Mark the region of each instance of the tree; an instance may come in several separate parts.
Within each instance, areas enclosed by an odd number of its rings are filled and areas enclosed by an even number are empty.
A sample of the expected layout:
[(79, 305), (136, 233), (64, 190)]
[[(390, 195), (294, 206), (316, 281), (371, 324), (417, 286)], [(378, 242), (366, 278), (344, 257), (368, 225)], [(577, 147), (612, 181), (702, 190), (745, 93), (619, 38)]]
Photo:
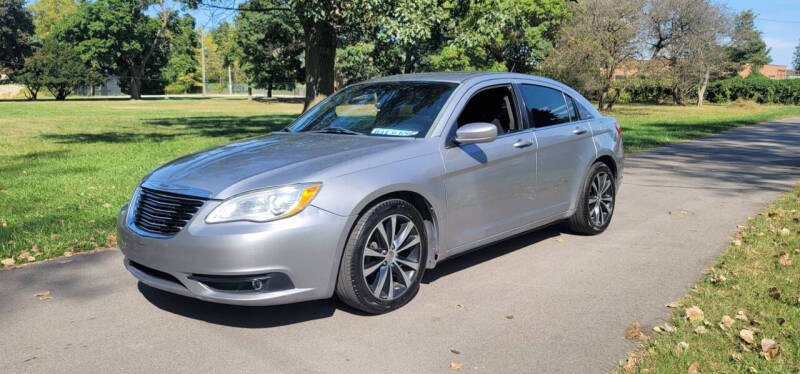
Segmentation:
[[(300, 58), (304, 46), (298, 19), (294, 17), (292, 13), (268, 12), (251, 12), (244, 10), (250, 8), (265, 8), (274, 4), (273, 0), (252, 0), (240, 6), (243, 10), (236, 18), (236, 40), (241, 49), (242, 67), (254, 86), (267, 89), (269, 98), (272, 94), (272, 89), (276, 87), (294, 87), (302, 71)], [(313, 62), (305, 60), (307, 69)], [(319, 85), (316, 89), (321, 89), (321, 83), (315, 82)], [(308, 94), (305, 100), (310, 103)], [(311, 55), (320, 55), (317, 51)], [(306, 57), (310, 56), (307, 50)]]
[(78, 3), (74, 0), (35, 0), (29, 7), (33, 14), (33, 22), (35, 27), (36, 33), (41, 39), (45, 39), (51, 32), (56, 24), (66, 17), (74, 13), (78, 8)]
[[(55, 27), (53, 32), (59, 40), (75, 45), (77, 51), (85, 61), (106, 72), (129, 78), (127, 87), (132, 99), (140, 99), (144, 80), (161, 85), (160, 71), (162, 66), (167, 63), (169, 51), (168, 29), (174, 28), (177, 24), (177, 14), (165, 0), (96, 0), (98, 1), (81, 3), (77, 12), (67, 17)], [(157, 17), (152, 17), (147, 14), (157, 13)]]
[(503, 70), (527, 73), (533, 71), (545, 58), (553, 47), (553, 41), (559, 28), (569, 17), (567, 2), (560, 0), (477, 0), (467, 2), (452, 9), (450, 17), (457, 20), (452, 31), (453, 40), (452, 45), (459, 48), (466, 53), (472, 65), (482, 70)]
[(14, 73), (23, 67), (25, 58), (31, 55), (35, 44), (34, 35), (34, 27), (32, 17), (29, 11), (24, 8), (25, 0), (0, 0), (0, 75), (7, 75), (13, 77)]
[(20, 82), (26, 85), (29, 99), (35, 100), (41, 87), (46, 87), (57, 100), (63, 100), (77, 88), (96, 85), (102, 82), (102, 76), (88, 67), (83, 61), (72, 46), (52, 39), (46, 39), (43, 45), (33, 56), (26, 60), (26, 64), (20, 76)]
[[(274, 14), (278, 17), (296, 20), (301, 27), (303, 35), (306, 94), (304, 107), (307, 108), (320, 97), (332, 94), (334, 90), (335, 71), (334, 69), (335, 57), (340, 35), (345, 34), (355, 29), (365, 29), (374, 23), (375, 11), (382, 0), (260, 0), (257, 6), (252, 5), (239, 7), (240, 13), (255, 13)], [(180, 0), (195, 8), (201, 4), (219, 8), (221, 5), (213, 4), (208, 0)], [(222, 7), (228, 9), (236, 9), (232, 7)]]
[(559, 33), (555, 47), (542, 67), (542, 72), (564, 81), (577, 87), (586, 93), (597, 92), (599, 110), (610, 109), (625, 89), (634, 80), (631, 76), (620, 89), (614, 89), (616, 73), (621, 69), (641, 74), (645, 68), (638, 61), (642, 60), (642, 52), (646, 50), (641, 40), (643, 25), (642, 15), (645, 4), (645, 0), (593, 0), (570, 4), (574, 15), (564, 26)]
[(645, 11), (645, 27), (647, 34), (647, 43), (651, 50), (651, 63), (660, 64), (659, 72), (671, 81), (671, 88), (675, 104), (682, 104), (688, 91), (696, 87), (698, 97), (698, 106), (701, 105), (712, 72), (716, 72), (725, 58), (721, 41), (728, 36), (728, 19), (723, 8), (706, 0), (660, 0), (651, 2)]
[(750, 64), (753, 72), (758, 72), (762, 66), (770, 63), (771, 59), (769, 56), (770, 50), (762, 38), (762, 32), (755, 28), (754, 22), (757, 15), (751, 10), (746, 10), (734, 16), (733, 21), (733, 29), (731, 37), (731, 42), (727, 49), (729, 59), (733, 64), (728, 68), (734, 73), (738, 72), (745, 64)]
[(243, 78), (237, 75), (241, 75), (238, 68), (242, 58), (242, 53), (241, 48), (237, 42), (237, 31), (231, 23), (223, 22), (210, 32), (214, 42), (218, 47), (217, 53), (221, 61), (223, 68), (227, 69), (227, 83), (229, 91), (232, 95), (232, 84), (235, 75), (238, 81)]
[(794, 52), (792, 64), (795, 71), (800, 71), (800, 42), (796, 47)]
[(170, 40), (169, 55), (168, 61), (161, 71), (162, 78), (169, 84), (178, 84), (180, 87), (175, 90), (185, 93), (195, 84), (198, 62), (196, 56), (197, 53), (198, 37), (195, 31), (195, 19), (190, 16), (186, 16), (179, 19), (176, 23), (174, 27), (167, 30), (167, 39)]

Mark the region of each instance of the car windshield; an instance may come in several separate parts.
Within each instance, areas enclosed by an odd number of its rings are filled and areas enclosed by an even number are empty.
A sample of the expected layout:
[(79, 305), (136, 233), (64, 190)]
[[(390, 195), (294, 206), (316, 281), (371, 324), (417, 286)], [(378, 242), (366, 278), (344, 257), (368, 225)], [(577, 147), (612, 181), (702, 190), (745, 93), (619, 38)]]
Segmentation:
[(296, 120), (289, 130), (295, 132), (315, 131), (342, 134), (405, 137), (424, 137), (427, 133), (441, 109), (457, 85), (453, 83), (437, 82), (393, 82), (355, 85), (344, 89), (319, 104)]

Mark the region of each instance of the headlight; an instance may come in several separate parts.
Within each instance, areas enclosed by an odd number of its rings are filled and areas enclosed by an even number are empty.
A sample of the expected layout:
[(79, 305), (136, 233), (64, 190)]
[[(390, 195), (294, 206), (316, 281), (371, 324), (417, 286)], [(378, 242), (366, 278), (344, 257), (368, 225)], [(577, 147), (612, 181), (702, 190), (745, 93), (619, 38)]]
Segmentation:
[(246, 193), (228, 199), (213, 210), (206, 218), (206, 223), (215, 223), (235, 221), (245, 221), (266, 222), (291, 216), (303, 210), (315, 196), (321, 187), (319, 183), (301, 184), (265, 189)]

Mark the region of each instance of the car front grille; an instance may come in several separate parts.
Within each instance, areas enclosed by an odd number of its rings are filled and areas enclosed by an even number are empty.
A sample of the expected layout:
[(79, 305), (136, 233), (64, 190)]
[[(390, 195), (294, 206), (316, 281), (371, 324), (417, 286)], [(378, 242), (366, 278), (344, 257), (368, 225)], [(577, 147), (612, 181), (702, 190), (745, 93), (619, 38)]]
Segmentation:
[(136, 204), (134, 223), (137, 228), (150, 233), (167, 236), (172, 236), (179, 232), (208, 199), (200, 197), (183, 195), (140, 187), (140, 192)]

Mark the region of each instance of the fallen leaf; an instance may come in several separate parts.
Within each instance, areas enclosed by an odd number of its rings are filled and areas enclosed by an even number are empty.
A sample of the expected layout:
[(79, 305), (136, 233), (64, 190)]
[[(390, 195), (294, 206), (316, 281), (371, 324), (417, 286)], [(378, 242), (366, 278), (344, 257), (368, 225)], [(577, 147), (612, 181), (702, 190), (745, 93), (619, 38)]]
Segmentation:
[(743, 355), (740, 353), (734, 353), (731, 355), (731, 359), (734, 361), (741, 361), (743, 359)]
[(666, 307), (671, 308), (677, 308), (681, 306), (681, 303), (678, 301), (674, 301), (667, 304), (666, 303)]
[(111, 208), (112, 205), (109, 203), (104, 203), (102, 206), (107, 209)]
[(751, 352), (750, 348), (746, 345), (744, 343), (740, 343), (740, 346), (743, 351), (747, 352)]
[(743, 311), (739, 310), (735, 316), (736, 319), (746, 322), (750, 321)]
[(456, 307), (460, 309), (465, 307), (461, 304), (456, 304)]
[(636, 321), (635, 321), (630, 325), (626, 328), (626, 330), (625, 335), (627, 339), (632, 340), (641, 339), (639, 338), (643, 335), (640, 324)]
[(781, 296), (780, 291), (777, 289), (778, 288), (773, 286), (768, 289), (768, 295), (772, 298), (776, 300), (780, 300)]
[(27, 251), (23, 251), (18, 254), (18, 258), (27, 258), (29, 256), (29, 252)]
[(781, 326), (785, 323), (785, 319), (780, 317), (776, 319), (777, 322), (779, 326)]
[(695, 214), (693, 211), (687, 210), (682, 210), (684, 209), (677, 211), (670, 211), (669, 214), (675, 216), (680, 217), (684, 217), (696, 215)]
[(460, 354), (461, 352), (455, 349), (450, 349), (450, 352), (454, 354)]
[(514, 315), (513, 314), (509, 314), (505, 316), (506, 319), (510, 319), (509, 320), (514, 318)]
[(676, 358), (678, 355), (679, 357), (681, 353), (689, 348), (689, 344), (684, 341), (680, 341), (676, 346), (674, 351)]
[(686, 309), (686, 315), (689, 320), (693, 322), (698, 321), (702, 321), (704, 318), (704, 314), (702, 310), (698, 307), (697, 306), (693, 306), (693, 307)]
[(699, 363), (697, 362), (693, 362), (689, 367), (687, 371), (687, 374), (699, 374)]
[(778, 211), (773, 211), (775, 212), (769, 212), (768, 215), (769, 218), (776, 218), (781, 216), (782, 214), (782, 213)]
[(453, 370), (461, 370), (464, 364), (456, 362), (451, 362), (450, 364), (450, 368)]
[(29, 256), (25, 259), (29, 262), (34, 262), (36, 260), (35, 257), (31, 256)]
[(64, 257), (71, 257), (73, 254), (73, 252), (69, 251), (65, 251), (63, 254)]
[(753, 333), (753, 331), (749, 329), (741, 329), (739, 333), (739, 337), (747, 343), (749, 344), (753, 344), (754, 340)]
[(703, 334), (707, 333), (707, 330), (705, 326), (699, 326), (693, 330), (699, 334)]
[(631, 352), (628, 357), (624, 366), (623, 367), (627, 374), (628, 373), (634, 373), (636, 370), (637, 365), (638, 367), (638, 359), (635, 354), (636, 353)]
[(780, 352), (781, 345), (775, 341), (771, 339), (765, 339), (767, 338), (761, 340), (761, 344), (762, 352), (767, 360), (771, 360), (775, 358)]
[(7, 223), (6, 222), (2, 222), (2, 227), (7, 227)]
[(40, 300), (46, 300), (53, 299), (49, 290), (44, 290), (34, 294), (34, 296), (38, 298)]
[(719, 325), (721, 329), (725, 329), (730, 327), (735, 323), (734, 319), (727, 315), (724, 315)]
[(563, 243), (565, 241), (563, 237), (558, 237), (554, 239), (556, 240), (554, 241), (561, 243)]
[(12, 258), (8, 258), (0, 260), (0, 263), (5, 266), (10, 266), (15, 264), (15, 260)]
[(665, 331), (659, 326), (654, 326), (653, 328), (653, 332), (654, 331), (658, 333), (664, 333)]
[(784, 227), (780, 231), (780, 235), (785, 236), (789, 235), (792, 232), (789, 229)]
[(791, 266), (793, 262), (788, 253), (782, 252), (778, 259), (779, 264), (785, 266)]
[(742, 241), (739, 239), (735, 239), (731, 242), (736, 246), (740, 246), (742, 245)]

